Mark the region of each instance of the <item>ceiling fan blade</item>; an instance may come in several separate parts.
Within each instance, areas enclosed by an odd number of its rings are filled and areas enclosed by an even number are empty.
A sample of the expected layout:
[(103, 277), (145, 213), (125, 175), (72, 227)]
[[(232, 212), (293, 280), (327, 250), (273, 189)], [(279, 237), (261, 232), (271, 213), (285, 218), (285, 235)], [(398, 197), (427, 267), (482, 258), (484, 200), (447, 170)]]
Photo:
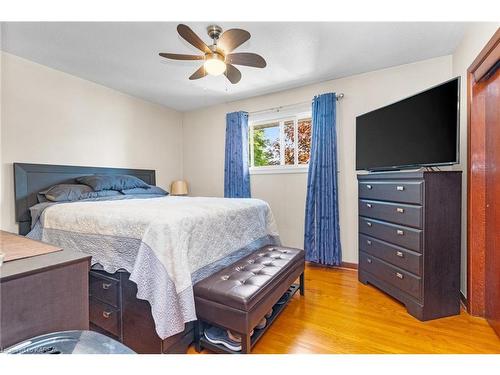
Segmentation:
[(211, 51), (207, 45), (195, 34), (193, 30), (186, 25), (184, 24), (180, 24), (177, 26), (177, 30), (181, 37), (183, 38), (189, 43), (200, 50), (205, 53), (211, 53)]
[(194, 80), (202, 78), (207, 75), (207, 73), (203, 64), (199, 69), (194, 72), (189, 78), (189, 80)]
[(227, 54), (229, 53), (248, 40), (251, 36), (249, 32), (245, 30), (239, 29), (229, 29), (222, 34), (218, 40), (217, 44), (219, 48), (220, 48)]
[(226, 64), (226, 70), (224, 74), (232, 84), (235, 84), (239, 82), (241, 78), (241, 73), (237, 68), (230, 64)]
[(226, 56), (226, 63), (238, 65), (241, 65), (253, 67), (262, 68), (266, 67), (266, 62), (263, 57), (257, 54), (253, 53), (233, 53)]
[(205, 56), (201, 55), (190, 55), (182, 54), (164, 53), (159, 53), (160, 56), (166, 58), (176, 60), (202, 60), (206, 57)]

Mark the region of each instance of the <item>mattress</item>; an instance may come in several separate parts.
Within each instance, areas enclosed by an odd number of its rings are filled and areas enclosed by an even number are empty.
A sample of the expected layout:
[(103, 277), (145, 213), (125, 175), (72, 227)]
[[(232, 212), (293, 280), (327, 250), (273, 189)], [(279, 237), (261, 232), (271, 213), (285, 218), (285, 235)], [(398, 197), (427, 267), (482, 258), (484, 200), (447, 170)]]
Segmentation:
[(84, 252), (92, 256), (92, 265), (111, 273), (122, 269), (130, 273), (130, 280), (136, 283), (138, 288), (137, 298), (150, 302), (158, 336), (163, 339), (182, 331), (185, 323), (196, 319), (193, 291), (193, 284), (262, 246), (279, 244), (279, 237), (271, 209), (266, 202), (256, 199), (236, 199), (196, 197), (178, 197), (168, 196), (143, 199), (110, 199), (39, 205), (31, 210), (35, 226), (27, 236), (68, 249)]

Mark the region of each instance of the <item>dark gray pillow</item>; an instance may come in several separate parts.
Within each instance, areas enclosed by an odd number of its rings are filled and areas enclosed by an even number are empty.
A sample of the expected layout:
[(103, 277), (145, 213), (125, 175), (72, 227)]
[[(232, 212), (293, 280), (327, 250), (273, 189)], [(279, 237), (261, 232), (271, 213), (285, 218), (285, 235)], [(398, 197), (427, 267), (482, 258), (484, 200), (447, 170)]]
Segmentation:
[(125, 194), (126, 195), (141, 195), (145, 194), (152, 195), (161, 195), (165, 196), (169, 194), (168, 192), (161, 188), (156, 186), (148, 185), (149, 186), (147, 189), (143, 188), (135, 188), (122, 190), (121, 193)]
[(146, 189), (150, 186), (140, 179), (134, 176), (126, 175), (91, 175), (77, 178), (77, 182), (90, 186), (94, 191), (113, 190), (120, 191), (128, 189), (137, 188), (144, 188)]
[(55, 202), (67, 202), (76, 201), (84, 199), (104, 197), (111, 196), (121, 195), (121, 193), (117, 191), (104, 191), (96, 192), (90, 187), (86, 185), (80, 184), (59, 184), (53, 186), (45, 191), (38, 193), (42, 196), (47, 200)]

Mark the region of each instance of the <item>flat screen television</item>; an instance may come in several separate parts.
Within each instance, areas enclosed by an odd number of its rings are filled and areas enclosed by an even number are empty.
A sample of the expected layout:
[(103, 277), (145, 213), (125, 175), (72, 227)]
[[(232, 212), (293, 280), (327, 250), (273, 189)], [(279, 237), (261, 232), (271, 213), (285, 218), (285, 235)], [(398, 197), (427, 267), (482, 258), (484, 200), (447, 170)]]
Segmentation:
[(457, 77), (425, 91), (389, 105), (356, 117), (356, 170), (389, 170), (454, 164), (459, 162), (459, 128), (460, 78)]

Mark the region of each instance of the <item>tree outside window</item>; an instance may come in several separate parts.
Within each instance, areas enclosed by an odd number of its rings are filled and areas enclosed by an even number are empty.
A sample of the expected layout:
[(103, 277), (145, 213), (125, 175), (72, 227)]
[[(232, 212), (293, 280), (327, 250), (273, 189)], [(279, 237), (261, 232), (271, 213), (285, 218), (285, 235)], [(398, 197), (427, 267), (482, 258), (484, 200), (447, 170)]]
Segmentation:
[(250, 166), (255, 167), (292, 166), (307, 165), (309, 162), (311, 141), (312, 123), (311, 117), (302, 115), (264, 123), (250, 124)]

